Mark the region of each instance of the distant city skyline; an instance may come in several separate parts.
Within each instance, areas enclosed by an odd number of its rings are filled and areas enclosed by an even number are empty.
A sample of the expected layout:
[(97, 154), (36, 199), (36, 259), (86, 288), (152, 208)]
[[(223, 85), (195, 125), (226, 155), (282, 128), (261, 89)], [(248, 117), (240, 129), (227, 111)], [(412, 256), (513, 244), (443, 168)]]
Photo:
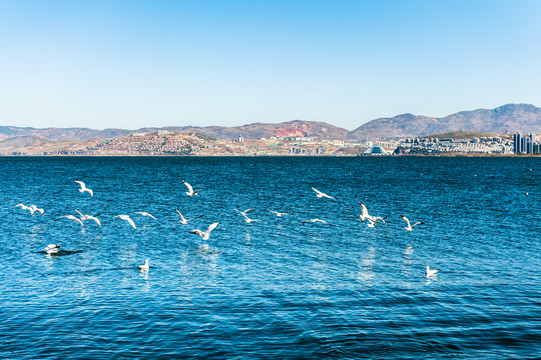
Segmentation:
[(442, 117), (464, 110), (489, 109), (509, 103), (541, 104), (540, 50), (537, 45), (541, 30), (538, 19), (541, 3), (536, 1), (353, 1), (203, 1), (95, 1), (89, 2), (0, 0), (0, 40), (3, 55), (0, 59), (0, 125), (39, 127), (87, 127), (97, 129), (208, 125), (237, 126), (256, 122), (277, 123), (298, 119), (324, 122), (350, 130), (378, 117), (391, 117), (405, 113)]

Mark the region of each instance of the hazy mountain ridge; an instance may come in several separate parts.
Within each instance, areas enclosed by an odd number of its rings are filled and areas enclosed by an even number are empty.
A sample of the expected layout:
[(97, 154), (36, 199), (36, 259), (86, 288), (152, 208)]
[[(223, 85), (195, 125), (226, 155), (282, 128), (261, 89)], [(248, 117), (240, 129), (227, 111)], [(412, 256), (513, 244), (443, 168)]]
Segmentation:
[(541, 134), (541, 109), (529, 104), (508, 104), (494, 109), (480, 109), (469, 111), (464, 111), (440, 118), (404, 114), (389, 118), (382, 118), (374, 120), (362, 125), (350, 133), (348, 138), (358, 140), (376, 138), (411, 137), (442, 133), (463, 130), (498, 133), (505, 133), (508, 129), (510, 133), (518, 132), (523, 133), (532, 132)]
[(150, 132), (160, 130), (169, 130), (188, 133), (195, 132), (218, 139), (230, 140), (237, 139), (240, 134), (246, 139), (259, 139), (263, 137), (278, 136), (303, 136), (323, 139), (348, 140), (354, 140), (358, 141), (381, 138), (395, 138), (414, 137), (463, 130), (498, 133), (511, 132), (528, 132), (541, 133), (541, 109), (529, 104), (508, 104), (494, 109), (481, 109), (460, 112), (440, 118), (409, 114), (403, 114), (390, 118), (381, 118), (370, 121), (351, 131), (323, 122), (296, 120), (276, 124), (258, 122), (235, 127), (213, 126), (200, 127), (196, 126), (171, 126), (159, 128), (152, 127), (133, 130), (123, 129), (111, 129), (97, 130), (86, 128), (49, 128), (39, 129), (27, 127), (0, 126), (0, 140), (24, 136), (34, 136), (43, 137), (53, 140), (70, 140), (111, 139), (122, 137), (135, 132)]

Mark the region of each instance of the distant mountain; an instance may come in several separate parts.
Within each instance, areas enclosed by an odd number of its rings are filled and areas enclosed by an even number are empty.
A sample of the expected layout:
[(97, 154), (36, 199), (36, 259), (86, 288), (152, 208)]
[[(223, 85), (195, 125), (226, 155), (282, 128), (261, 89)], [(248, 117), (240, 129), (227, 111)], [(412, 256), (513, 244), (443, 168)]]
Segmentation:
[(464, 111), (441, 118), (418, 116), (410, 114), (399, 115), (392, 118), (380, 118), (364, 124), (348, 134), (347, 138), (354, 140), (372, 139), (376, 138), (411, 137), (464, 130), (504, 134), (508, 129), (511, 134), (516, 132), (525, 133), (541, 133), (541, 109), (529, 104), (509, 104), (493, 109), (481, 109), (470, 111)]
[(95, 139), (112, 139), (126, 136), (135, 132), (151, 132), (159, 130), (169, 130), (185, 133), (195, 132), (218, 139), (230, 140), (237, 139), (240, 134), (246, 139), (256, 139), (273, 136), (300, 137), (310, 137), (322, 139), (342, 140), (346, 139), (359, 141), (372, 139), (413, 137), (464, 130), (481, 132), (504, 133), (508, 130), (512, 133), (517, 132), (525, 133), (530, 132), (541, 133), (541, 109), (529, 104), (509, 104), (493, 109), (481, 109), (470, 111), (464, 111), (441, 118), (431, 117), (409, 114), (404, 114), (389, 118), (380, 118), (364, 124), (353, 131), (349, 131), (323, 122), (296, 120), (276, 124), (268, 123), (254, 123), (235, 127), (213, 126), (201, 127), (193, 126), (154, 128), (144, 128), (135, 130), (121, 129), (115, 129), (95, 130), (87, 128), (50, 128), (40, 129), (24, 127), (0, 126), (0, 140), (24, 136), (37, 137), (43, 137), (53, 140), (70, 140), (81, 141)]
[(196, 132), (219, 139), (230, 140), (237, 139), (240, 134), (246, 139), (258, 139), (273, 136), (312, 137), (324, 139), (344, 139), (349, 131), (326, 123), (309, 121), (295, 120), (276, 124), (264, 123), (256, 123), (234, 127), (213, 126), (203, 127), (192, 126), (176, 127), (172, 126), (160, 128), (143, 128), (135, 130), (115, 129), (96, 130), (85, 128), (49, 128), (43, 129), (15, 127), (11, 126), (0, 126), (0, 140), (5, 139), (23, 136), (38, 136), (45, 137), (52, 140), (71, 140), (112, 139), (126, 136), (135, 132), (151, 132), (159, 130), (168, 130), (186, 133)]

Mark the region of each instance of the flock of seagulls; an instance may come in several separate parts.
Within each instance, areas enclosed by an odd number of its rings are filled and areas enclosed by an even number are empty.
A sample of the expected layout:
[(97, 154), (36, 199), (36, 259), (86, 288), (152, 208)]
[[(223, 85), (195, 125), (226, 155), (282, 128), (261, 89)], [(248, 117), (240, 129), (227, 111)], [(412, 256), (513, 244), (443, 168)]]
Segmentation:
[[(369, 228), (374, 228), (378, 223), (387, 224), (385, 220), (387, 216), (383, 217), (370, 215), (366, 206), (361, 200), (360, 202), (361, 212), (358, 216), (361, 223), (366, 222)], [(68, 219), (72, 220), (84, 227), (84, 221), (92, 220), (100, 227), (102, 227), (100, 220), (95, 216), (84, 214), (77, 210), (75, 210), (79, 217), (71, 214), (61, 216), (54, 220)], [(188, 232), (198, 235), (204, 240), (208, 240), (212, 231), (221, 223), (215, 222), (208, 226), (206, 230), (193, 229)], [(265, 220), (250, 218), (247, 214), (256, 209), (250, 208), (243, 211), (234, 208), (244, 219), (246, 223), (259, 222)], [(29, 210), (33, 217), (36, 211), (44, 215), (44, 210), (34, 205), (28, 206), (21, 203), (14, 206), (19, 207), (25, 210)], [(190, 221), (203, 217), (204, 215), (195, 216), (189, 219), (185, 218), (180, 211), (176, 209), (179, 219), (179, 223), (183, 225), (188, 225)], [(406, 216), (400, 215), (407, 225), (404, 229), (412, 232), (414, 227), (424, 224), (424, 222), (416, 222), (412, 224)], [(115, 216), (128, 223), (133, 229), (137, 229), (136, 225), (129, 215), (124, 214), (120, 214)], [(316, 198), (325, 198), (333, 200), (338, 200), (337, 198), (329, 195), (313, 187), (311, 188), (316, 194)], [(45, 249), (46, 254), (57, 254), (61, 245), (55, 244), (49, 244)], [(80, 184), (79, 192), (84, 193), (86, 192), (93, 196), (93, 190), (87, 187), (84, 182), (75, 180), (75, 183)], [(197, 196), (200, 190), (194, 191), (192, 186), (187, 182), (182, 180), (188, 191), (184, 192), (188, 196)], [(310, 223), (320, 223), (332, 226), (334, 225), (317, 217), (300, 222), (303, 224)], [(427, 264), (425, 274), (427, 278), (437, 276), (438, 269), (430, 269)], [(157, 220), (157, 218), (148, 212), (141, 211), (133, 213)], [(145, 264), (138, 266), (141, 271), (149, 271), (149, 259), (146, 259)], [(282, 217), (291, 213), (267, 210), (278, 217)]]

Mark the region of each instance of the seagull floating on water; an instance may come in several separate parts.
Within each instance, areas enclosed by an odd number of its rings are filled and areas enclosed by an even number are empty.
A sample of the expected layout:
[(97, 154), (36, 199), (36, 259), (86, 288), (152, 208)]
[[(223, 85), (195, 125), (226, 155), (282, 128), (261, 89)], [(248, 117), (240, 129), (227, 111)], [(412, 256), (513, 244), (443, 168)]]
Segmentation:
[(417, 222), (412, 225), (410, 223), (409, 219), (403, 215), (400, 215), (403, 220), (407, 222), (407, 227), (404, 228), (408, 231), (413, 231), (413, 227), (417, 226), (418, 225), (424, 224), (424, 222)]
[(315, 222), (319, 222), (330, 225), (330, 226), (334, 226), (326, 221), (316, 218), (313, 219), (307, 220), (306, 221), (302, 221), (303, 225), (305, 223), (310, 223), (310, 222), (314, 223)]
[(71, 215), (65, 215), (58, 218), (55, 220), (59, 220), (63, 218), (67, 218), (68, 219), (77, 221), (78, 223), (84, 227), (85, 226), (81, 220), (73, 215), (69, 214)]
[(148, 271), (149, 269), (149, 259), (146, 259), (145, 262), (146, 263), (142, 265), (138, 265), (139, 269), (142, 271)]
[(440, 269), (430, 269), (428, 265), (426, 267), (426, 276), (427, 278), (431, 276), (435, 276), (436, 274), (439, 270)]
[(189, 221), (191, 221), (198, 218), (202, 217), (203, 215), (198, 216), (190, 219), (186, 219), (180, 212), (177, 208), (176, 211), (178, 214), (180, 218), (179, 222), (184, 225), (187, 225)]
[(129, 224), (135, 229), (137, 229), (134, 222), (133, 221), (128, 215), (118, 215), (113, 217), (118, 217), (123, 220), (128, 221)]
[(318, 190), (313, 187), (310, 187), (316, 192), (316, 196), (319, 198), (321, 198), (325, 197), (331, 199), (337, 200), (337, 199), (322, 192)]
[(241, 211), (237, 209), (233, 209), (239, 212), (245, 219), (246, 222), (248, 223), (262, 221), (264, 220), (250, 219), (246, 214), (247, 212), (255, 210), (253, 208), (252, 209), (248, 209), (244, 211)]
[(182, 183), (187, 186), (188, 190), (186, 193), (189, 196), (193, 196), (198, 195), (197, 192), (201, 190), (193, 191), (193, 187), (188, 183), (186, 181), (182, 180)]
[(93, 191), (91, 189), (86, 187), (85, 183), (81, 181), (74, 181), (74, 182), (79, 184), (82, 187), (79, 190), (79, 192), (83, 193), (84, 192), (88, 192), (92, 197), (93, 195)]
[(204, 232), (200, 230), (196, 229), (189, 231), (190, 233), (197, 234), (202, 237), (203, 240), (208, 240), (210, 236), (210, 232), (220, 224), (217, 221), (209, 226), (205, 232)]
[(60, 249), (61, 245), (54, 244), (50, 244), (45, 247), (45, 251), (49, 254), (57, 253), (59, 247)]
[(83, 221), (90, 220), (94, 220), (100, 228), (101, 227), (102, 227), (100, 222), (98, 218), (90, 215), (87, 215), (83, 214), (77, 210), (75, 210), (79, 215), (81, 220)]
[(151, 219), (157, 220), (156, 217), (155, 217), (147, 212), (136, 212), (134, 213), (139, 214), (143, 216), (147, 216), (153, 218)]

